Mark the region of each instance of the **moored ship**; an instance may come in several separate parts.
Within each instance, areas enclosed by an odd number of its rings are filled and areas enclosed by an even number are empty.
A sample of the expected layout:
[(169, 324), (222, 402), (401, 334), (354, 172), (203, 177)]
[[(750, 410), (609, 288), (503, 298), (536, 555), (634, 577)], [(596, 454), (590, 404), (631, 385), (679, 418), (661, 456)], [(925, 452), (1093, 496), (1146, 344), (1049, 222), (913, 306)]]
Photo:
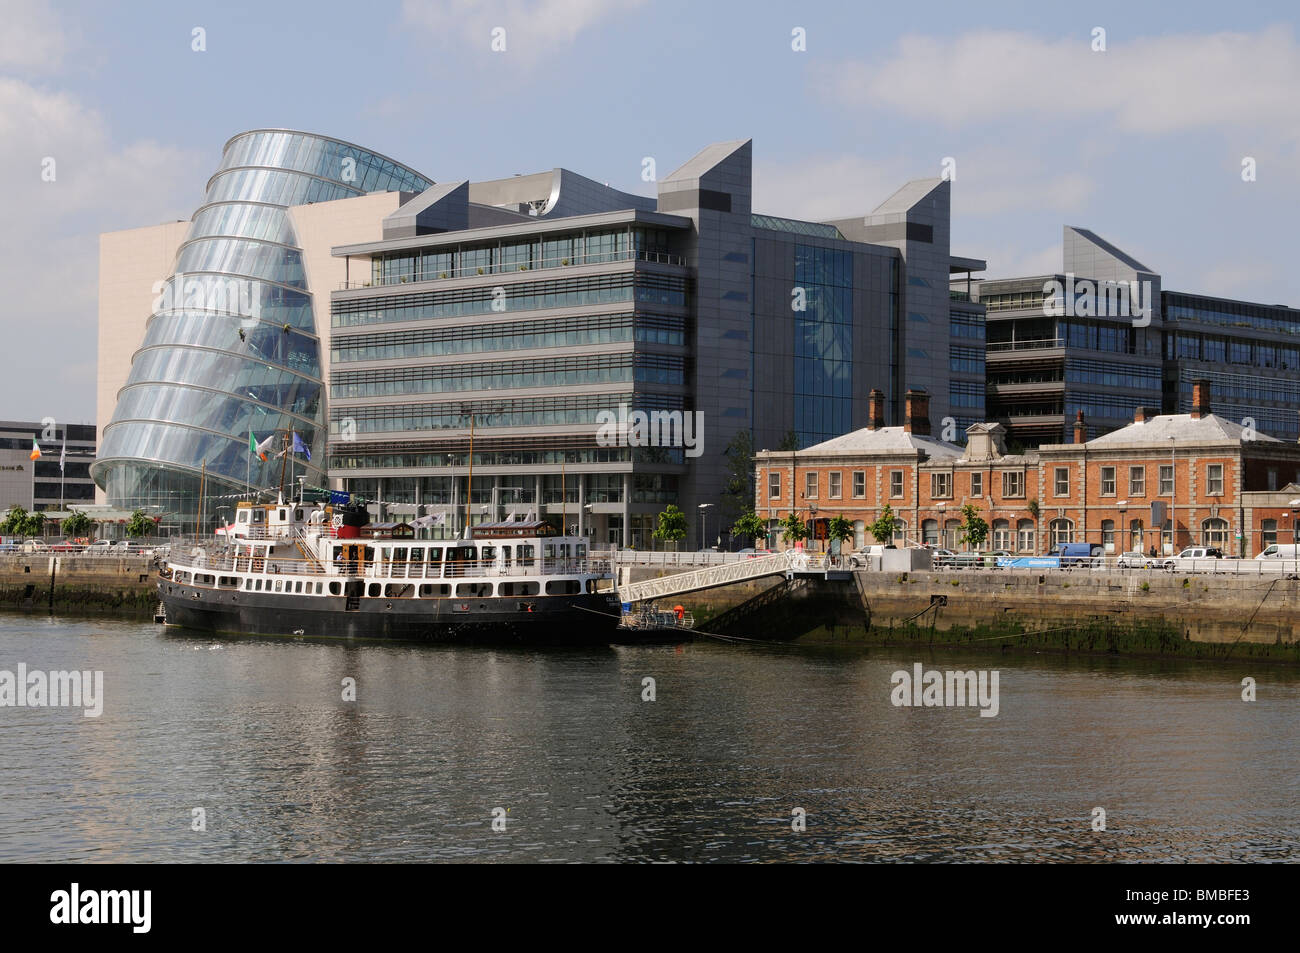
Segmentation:
[(173, 551), (160, 570), (158, 586), (167, 624), (204, 632), (353, 639), (540, 644), (606, 644), (615, 638), (621, 616), (608, 563), (592, 558), (585, 538), (559, 535), (544, 521), (521, 519), (475, 526), (470, 538), (450, 540), (416, 539), (414, 527), (404, 523), (370, 524), (365, 507), (282, 501), (270, 504), (239, 502), (233, 523), (218, 530), (211, 543)]

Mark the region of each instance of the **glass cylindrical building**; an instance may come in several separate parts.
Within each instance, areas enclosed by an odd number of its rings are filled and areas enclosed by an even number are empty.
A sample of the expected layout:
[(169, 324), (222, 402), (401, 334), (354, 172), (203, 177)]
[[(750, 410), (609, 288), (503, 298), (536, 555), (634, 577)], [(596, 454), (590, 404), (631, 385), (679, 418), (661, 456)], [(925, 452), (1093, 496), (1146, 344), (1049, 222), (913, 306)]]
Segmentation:
[[(383, 156), (336, 139), (285, 130), (253, 130), (227, 141), (220, 166), (207, 185), (205, 202), (196, 212), (171, 274), (155, 297), (143, 340), (104, 432), (92, 474), (111, 504), (127, 508), (158, 508), (172, 522), (193, 527), (202, 475), (206, 513), (253, 488), (277, 488), (282, 467), (277, 437), (263, 459), (250, 451), (250, 433), (260, 442), (277, 434), (296, 432), (311, 452), (293, 456), (295, 471), (311, 485), (324, 486), (326, 432), (321, 350), (312, 298), (287, 207), (384, 191), (424, 191), (433, 181)], [(322, 319), (328, 321), (328, 297), (322, 299)]]

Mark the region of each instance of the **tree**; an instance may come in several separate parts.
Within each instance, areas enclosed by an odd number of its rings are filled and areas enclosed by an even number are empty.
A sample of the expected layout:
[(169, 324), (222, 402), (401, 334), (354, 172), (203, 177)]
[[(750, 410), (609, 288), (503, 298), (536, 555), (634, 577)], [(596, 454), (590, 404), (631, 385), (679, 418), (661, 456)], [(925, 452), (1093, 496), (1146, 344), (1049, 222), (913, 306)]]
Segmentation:
[(134, 538), (140, 538), (150, 535), (154, 529), (156, 522), (145, 514), (143, 510), (136, 509), (127, 523), (125, 531), (128, 536)]
[(801, 542), (808, 538), (808, 527), (797, 511), (792, 511), (780, 521), (781, 533), (782, 540), (787, 543), (796, 543)]
[(740, 516), (733, 525), (731, 530), (734, 535), (740, 537), (750, 537), (756, 546), (760, 537), (767, 537), (767, 527), (765, 523), (754, 511), (751, 507)]
[(38, 512), (31, 512), (26, 515), (23, 525), (20, 531), (22, 535), (30, 537), (35, 537), (43, 535), (44, 525), (46, 521), (46, 517), (44, 513)]
[(837, 515), (828, 520), (827, 535), (829, 540), (841, 542), (852, 539), (854, 535), (853, 524), (841, 515)]
[(5, 518), (0, 524), (0, 535), (11, 536), (21, 536), (26, 535), (24, 531), (28, 514), (23, 507), (15, 505), (8, 510)]
[(737, 432), (725, 450), (728, 475), (722, 493), (723, 509), (727, 515), (739, 516), (753, 510), (755, 498), (754, 480), (755, 476), (754, 451), (751, 432), (745, 429)]
[(900, 523), (889, 504), (886, 504), (880, 515), (867, 529), (879, 544), (889, 545), (897, 534), (900, 527)]
[(79, 511), (74, 511), (61, 522), (61, 531), (65, 537), (80, 537), (89, 535), (93, 531), (94, 522), (86, 513)]
[(654, 538), (666, 541), (670, 541), (675, 544), (686, 536), (687, 532), (686, 515), (674, 504), (668, 504), (665, 510), (658, 514), (657, 527), (653, 534)]
[(783, 452), (796, 451), (799, 449), (799, 442), (797, 434), (794, 430), (789, 430), (781, 439), (776, 449)]
[(989, 524), (978, 513), (974, 505), (967, 503), (962, 508), (963, 521), (960, 528), (960, 541), (969, 548), (978, 549), (982, 547), (988, 536)]

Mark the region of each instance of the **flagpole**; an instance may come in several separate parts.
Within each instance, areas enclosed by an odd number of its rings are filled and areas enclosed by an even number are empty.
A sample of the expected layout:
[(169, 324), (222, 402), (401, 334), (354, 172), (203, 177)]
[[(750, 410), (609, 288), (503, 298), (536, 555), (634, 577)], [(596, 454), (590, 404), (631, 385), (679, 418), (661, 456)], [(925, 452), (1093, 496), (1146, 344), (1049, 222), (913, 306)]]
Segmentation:
[(200, 522), (202, 517), (204, 484), (206, 475), (206, 459), (203, 459), (202, 464), (197, 513), (196, 514), (196, 540), (201, 538)]
[(63, 511), (65, 506), (65, 494), (64, 490), (65, 472), (66, 442), (67, 435), (65, 426), (60, 461), (60, 469), (61, 473), (60, 484), (60, 511)]
[(251, 458), (255, 444), (255, 436), (250, 427), (250, 449), (246, 464), (246, 485), (248, 493), (251, 499)]

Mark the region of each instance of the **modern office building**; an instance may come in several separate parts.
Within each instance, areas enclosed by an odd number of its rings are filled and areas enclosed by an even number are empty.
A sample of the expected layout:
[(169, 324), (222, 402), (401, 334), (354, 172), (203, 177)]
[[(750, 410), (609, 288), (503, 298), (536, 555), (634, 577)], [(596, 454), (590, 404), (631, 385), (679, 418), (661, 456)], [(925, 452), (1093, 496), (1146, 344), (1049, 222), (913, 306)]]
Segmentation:
[[(868, 380), (886, 385), (883, 413), (896, 420), (908, 386), (930, 391), (936, 423), (958, 435), (965, 421), (983, 418), (983, 309), (968, 287), (985, 262), (950, 256), (948, 181), (913, 181), (865, 217), (827, 222), (796, 221), (756, 213), (751, 204), (751, 143), (737, 140), (707, 147), (657, 184), (655, 197), (624, 193), (564, 169), (486, 182), (433, 183), (404, 167), (332, 139), (264, 129), (232, 138), (173, 267), (162, 263), (178, 229), (172, 224), (103, 237), (100, 268), (130, 270), (131, 282), (101, 286), (101, 331), (143, 340), (127, 378), (101, 355), (101, 417), (114, 404), (96, 474), (111, 503), (145, 502), (193, 511), (200, 474), (213, 497), (277, 484), (279, 461), (250, 460), (247, 432), (298, 431), (312, 451), (292, 464), (309, 485), (346, 489), (422, 521), (431, 535), (454, 535), (473, 522), (532, 512), (559, 518), (600, 542), (648, 547), (656, 516), (670, 502), (696, 517), (719, 500), (728, 472), (724, 451), (739, 431), (751, 431), (755, 448), (778, 446), (790, 432), (803, 447), (864, 424)], [(162, 301), (143, 326), (141, 285), (165, 276), (169, 287), (198, 281), (199, 300)]]
[(1266, 305), (1163, 290), (1160, 275), (1090, 230), (1066, 226), (1062, 271), (1054, 275), (979, 281), (976, 295), (987, 311), (987, 352), (988, 417), (1003, 423), (1013, 447), (1063, 440), (1081, 410), (1091, 431), (1099, 434), (1127, 425), (1138, 407), (1160, 407), (1167, 413), (1188, 413), (1192, 407), (1192, 382), (1203, 379), (1212, 383), (1219, 412), (1252, 430), (1293, 441), (1300, 432), (1300, 311), (1281, 305)]
[[(17, 505), (28, 511), (59, 511), (65, 505), (93, 503), (95, 496), (95, 485), (90, 476), (89, 468), (96, 455), (96, 427), (88, 424), (47, 424), (43, 422), (0, 421), (0, 514)], [(31, 458), (34, 441), (41, 448), (41, 456), (34, 462)]]

